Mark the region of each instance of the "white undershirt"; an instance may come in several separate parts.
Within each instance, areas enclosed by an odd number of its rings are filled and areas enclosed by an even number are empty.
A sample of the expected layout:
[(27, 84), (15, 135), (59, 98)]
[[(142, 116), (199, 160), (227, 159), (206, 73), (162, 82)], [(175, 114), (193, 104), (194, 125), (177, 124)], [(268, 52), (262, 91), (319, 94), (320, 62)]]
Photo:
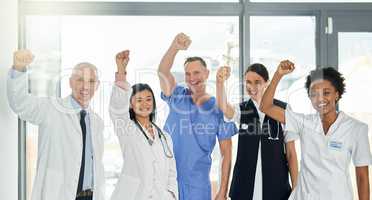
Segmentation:
[[(261, 151), (261, 140), (259, 140), (258, 153), (256, 168), (255, 179), (253, 196), (253, 200), (262, 200), (263, 189), (262, 188), (263, 183), (262, 178), (262, 170)], [(253, 101), (259, 116), (260, 124), (262, 129), (262, 127), (263, 123), (265, 115), (265, 114), (260, 111), (256, 102), (254, 101)]]
[[(257, 159), (256, 167), (255, 180), (254, 186), (253, 199), (251, 200), (262, 200), (263, 189), (262, 188), (263, 184), (262, 177), (262, 169), (261, 150), (261, 141), (259, 140), (258, 152)], [(229, 122), (233, 121), (237, 123), (240, 123), (241, 113), (239, 104), (234, 105), (234, 115), (232, 119), (227, 119), (225, 116), (224, 119), (225, 121)], [(258, 103), (252, 100), (258, 113), (261, 126), (262, 127), (265, 116), (265, 114), (261, 112), (258, 108), (259, 108)]]

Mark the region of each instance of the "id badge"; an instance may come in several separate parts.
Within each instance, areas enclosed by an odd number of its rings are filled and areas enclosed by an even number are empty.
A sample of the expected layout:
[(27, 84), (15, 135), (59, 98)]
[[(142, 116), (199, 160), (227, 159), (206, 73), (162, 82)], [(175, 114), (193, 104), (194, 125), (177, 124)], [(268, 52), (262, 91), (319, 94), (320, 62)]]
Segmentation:
[(329, 141), (328, 145), (329, 149), (338, 151), (342, 151), (343, 149), (343, 142), (333, 141)]

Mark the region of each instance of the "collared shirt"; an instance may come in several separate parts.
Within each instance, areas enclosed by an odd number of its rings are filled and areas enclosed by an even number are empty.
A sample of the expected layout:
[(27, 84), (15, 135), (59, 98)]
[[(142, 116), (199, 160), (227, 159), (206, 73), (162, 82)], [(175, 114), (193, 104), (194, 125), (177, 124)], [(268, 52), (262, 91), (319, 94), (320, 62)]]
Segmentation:
[[(83, 190), (92, 189), (93, 189), (93, 176), (94, 172), (93, 161), (93, 150), (92, 143), (91, 126), (90, 122), (89, 109), (84, 109), (87, 113), (85, 117), (86, 131), (86, 136), (85, 157), (85, 164), (84, 173)], [(83, 109), (79, 103), (71, 96), (71, 104), (74, 109), (79, 110), (78, 115), (79, 120), (80, 118), (80, 111), (83, 110)]]
[(308, 115), (296, 113), (287, 107), (285, 111), (286, 129), (289, 131), (286, 136), (286, 140), (300, 139), (301, 145), (301, 169), (297, 186), (289, 199), (303, 200), (312, 199), (343, 200), (348, 200), (353, 199), (353, 191), (350, 179), (349, 166), (351, 159), (355, 167), (372, 165), (372, 159), (368, 135), (368, 126), (364, 123), (357, 120), (349, 116), (343, 112), (339, 112), (336, 120), (331, 126), (327, 134), (324, 133), (321, 119), (318, 113)]
[[(39, 97), (29, 94), (29, 86), (28, 88), (29, 77), (27, 72), (19, 72), (11, 69), (8, 74), (7, 85), (8, 100), (11, 108), (21, 119), (38, 126), (38, 149), (37, 160), (38, 166), (32, 191), (31, 199), (35, 200), (46, 199), (63, 200), (76, 198), (76, 191), (78, 187), (79, 174), (81, 166), (82, 151), (81, 138), (81, 128), (79, 124), (78, 113), (73, 109), (70, 96), (63, 98), (51, 97)], [(102, 163), (103, 147), (104, 141), (103, 134), (104, 125), (103, 121), (93, 110), (89, 109), (90, 126), (94, 150), (94, 190), (93, 199), (99, 200), (104, 199), (104, 169)]]
[(210, 188), (210, 182), (209, 175), (212, 161), (211, 154), (216, 142), (216, 136), (219, 140), (230, 139), (237, 131), (236, 127), (234, 123), (226, 123), (223, 119), (223, 114), (216, 105), (216, 101), (214, 97), (211, 97), (208, 101), (204, 102), (201, 106), (197, 106), (192, 100), (190, 90), (184, 87), (177, 85), (170, 96), (166, 96), (162, 93), (161, 98), (168, 103), (170, 111), (164, 127), (164, 130), (170, 134), (172, 138), (177, 167), (178, 179), (179, 183), (184, 183), (201, 188)]
[[(91, 128), (90, 123), (89, 112), (87, 108), (86, 110), (87, 114), (85, 118), (86, 128), (87, 131), (86, 140), (85, 163), (84, 174), (83, 190), (92, 189), (93, 189), (93, 176), (94, 172), (93, 163), (93, 151), (91, 133)], [(70, 96), (71, 102), (72, 107), (80, 112), (83, 108), (78, 103), (72, 96)], [(20, 72), (16, 70), (12, 69), (10, 71), (10, 76), (11, 78), (15, 78), (23, 74), (25, 72)], [(78, 116), (80, 119), (80, 114), (79, 116)]]

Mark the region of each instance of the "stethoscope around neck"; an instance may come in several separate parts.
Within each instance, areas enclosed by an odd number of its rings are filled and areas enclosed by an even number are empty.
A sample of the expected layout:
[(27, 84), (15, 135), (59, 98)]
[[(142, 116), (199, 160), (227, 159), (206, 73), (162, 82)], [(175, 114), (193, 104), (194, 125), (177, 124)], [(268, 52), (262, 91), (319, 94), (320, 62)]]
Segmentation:
[(275, 141), (279, 140), (279, 135), (280, 123), (277, 121), (275, 121), (275, 123), (277, 127), (277, 129), (275, 137), (274, 138), (271, 132), (270, 121), (270, 119), (268, 119), (267, 122), (267, 126), (268, 126), (267, 128), (269, 137), (267, 138), (270, 140), (275, 140)]
[[(155, 123), (151, 122), (151, 123), (157, 130), (159, 139), (162, 145), (163, 150), (166, 157), (169, 158), (173, 158), (174, 156), (171, 150), (168, 142), (166, 137), (162, 131)], [(151, 147), (153, 145), (153, 141), (148, 137), (143, 128), (135, 118), (134, 120), (133, 120), (144, 136), (148, 142), (148, 143)], [(164, 144), (165, 141), (165, 146)], [(162, 139), (163, 137), (164, 139)], [(164, 140), (164, 142), (162, 141)]]

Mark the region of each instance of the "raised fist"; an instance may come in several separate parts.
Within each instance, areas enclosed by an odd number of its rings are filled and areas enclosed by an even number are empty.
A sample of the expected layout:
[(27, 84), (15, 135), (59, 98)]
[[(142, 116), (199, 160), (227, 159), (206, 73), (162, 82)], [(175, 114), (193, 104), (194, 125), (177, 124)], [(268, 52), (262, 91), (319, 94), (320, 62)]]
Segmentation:
[(178, 50), (187, 50), (191, 43), (191, 41), (189, 37), (188, 35), (187, 37), (187, 35), (183, 33), (178, 33), (180, 34), (177, 34), (173, 41), (171, 46), (175, 49)]
[(281, 61), (278, 67), (277, 72), (278, 73), (281, 75), (285, 75), (291, 73), (293, 70), (294, 72), (295, 66), (293, 62), (292, 64), (292, 62), (288, 60), (283, 60), (285, 61)]
[(222, 66), (224, 67), (220, 67), (217, 72), (216, 74), (216, 78), (217, 82), (221, 82), (219, 83), (226, 81), (230, 76), (231, 68), (228, 66)]
[(129, 50), (126, 50), (122, 51), (118, 53), (117, 53), (116, 57), (116, 61), (117, 67), (119, 72), (126, 72), (126, 68), (129, 61), (129, 52), (130, 54)]
[(13, 68), (18, 71), (24, 71), (27, 66), (33, 62), (34, 58), (33, 54), (28, 50), (19, 50), (15, 52), (14, 51), (13, 64)]

